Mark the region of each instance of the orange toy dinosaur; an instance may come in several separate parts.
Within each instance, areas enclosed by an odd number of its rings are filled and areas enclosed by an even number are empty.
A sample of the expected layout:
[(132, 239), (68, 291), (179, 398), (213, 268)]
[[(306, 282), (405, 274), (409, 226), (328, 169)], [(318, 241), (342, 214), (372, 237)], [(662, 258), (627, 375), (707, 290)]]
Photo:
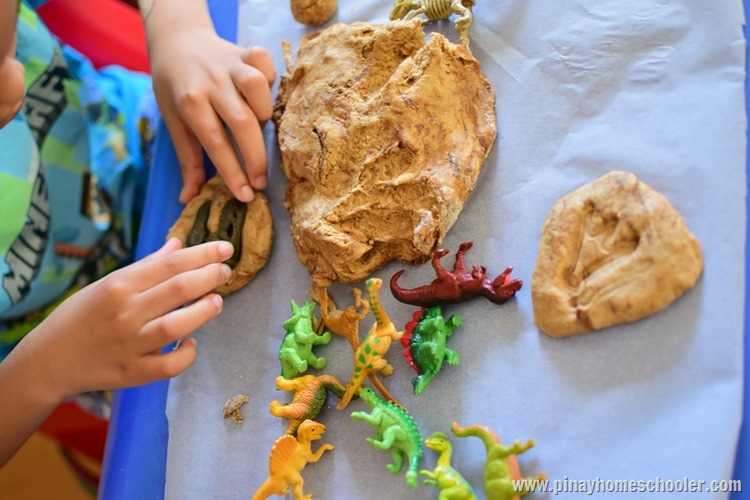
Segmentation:
[(306, 420), (299, 426), (297, 439), (287, 434), (276, 440), (270, 453), (269, 468), (269, 477), (253, 495), (252, 500), (263, 500), (272, 495), (284, 495), (288, 493), (291, 486), (295, 500), (311, 500), (312, 495), (303, 495), (304, 480), (300, 473), (308, 463), (317, 462), (325, 451), (334, 449), (333, 444), (323, 444), (314, 454), (311, 449), (311, 441), (320, 439), (327, 429), (323, 424), (310, 420)]
[(276, 377), (276, 389), (287, 391), (294, 391), (292, 402), (284, 406), (278, 401), (274, 401), (270, 404), (269, 411), (273, 416), (287, 418), (290, 422), (285, 434), (297, 436), (298, 429), (303, 421), (316, 418), (325, 404), (329, 390), (341, 398), (345, 392), (345, 387), (334, 377), (330, 375), (303, 375), (287, 381), (283, 376)]
[(355, 351), (360, 345), (358, 333), (359, 331), (359, 323), (368, 313), (370, 306), (368, 301), (361, 298), (361, 292), (359, 288), (354, 287), (351, 289), (355, 300), (354, 304), (343, 310), (337, 309), (335, 304), (328, 294), (326, 288), (315, 288), (311, 296), (320, 304), (321, 319), (325, 327), (334, 334), (345, 337)]

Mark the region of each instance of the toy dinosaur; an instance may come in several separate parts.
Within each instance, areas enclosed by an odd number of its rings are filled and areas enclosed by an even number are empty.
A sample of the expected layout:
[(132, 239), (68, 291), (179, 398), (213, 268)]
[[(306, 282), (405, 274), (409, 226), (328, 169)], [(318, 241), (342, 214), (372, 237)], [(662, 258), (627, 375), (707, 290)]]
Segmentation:
[(451, 466), (452, 446), (446, 435), (440, 432), (435, 432), (424, 442), (427, 447), (440, 453), (435, 469), (432, 471), (422, 469), (419, 473), (428, 477), (423, 482), (424, 485), (436, 485), (440, 490), (439, 500), (476, 500), (476, 495), (472, 487), (460, 473), (456, 469)]
[(253, 500), (260, 500), (265, 499), (272, 495), (284, 495), (288, 493), (291, 486), (295, 500), (312, 500), (312, 495), (303, 495), (303, 489), (304, 481), (300, 473), (308, 463), (317, 462), (325, 451), (334, 449), (333, 444), (323, 444), (314, 454), (311, 449), (311, 441), (320, 439), (327, 429), (323, 424), (310, 420), (305, 420), (299, 427), (297, 438), (287, 434), (276, 440), (270, 453), (269, 466), (269, 476), (252, 497)]
[(451, 315), (446, 323), (443, 319), (440, 306), (434, 306), (425, 310), (424, 308), (414, 313), (413, 320), (407, 323), (401, 342), (404, 347), (402, 353), (410, 365), (417, 371), (418, 375), (412, 381), (414, 393), (418, 395), (424, 390), (432, 379), (440, 370), (445, 359), (452, 366), (459, 364), (459, 356), (454, 350), (447, 348), (446, 341), (462, 323), (460, 316)]
[(400, 406), (378, 379), (375, 372), (379, 372), (386, 376), (390, 376), (394, 372), (394, 367), (388, 363), (384, 357), (389, 349), (392, 341), (400, 339), (404, 332), (396, 330), (394, 325), (380, 305), (378, 294), (379, 290), (382, 285), (382, 280), (373, 277), (366, 282), (370, 304), (376, 322), (354, 354), (354, 367), (350, 378), (347, 384), (347, 390), (336, 408), (340, 410), (345, 408), (354, 395), (361, 387), (365, 377), (368, 377), (385, 398)]
[(334, 377), (330, 375), (317, 376), (313, 375), (305, 375), (289, 380), (281, 376), (276, 378), (276, 390), (294, 391), (292, 402), (284, 406), (278, 401), (274, 401), (270, 404), (269, 411), (273, 416), (285, 418), (290, 421), (285, 434), (296, 436), (298, 428), (303, 421), (317, 417), (326, 401), (329, 390), (341, 398), (345, 391), (345, 387)]
[(346, 338), (355, 352), (359, 345), (359, 323), (367, 314), (370, 307), (368, 301), (361, 298), (361, 290), (355, 287), (351, 289), (355, 300), (354, 304), (343, 310), (337, 309), (335, 304), (328, 294), (326, 288), (321, 287), (315, 289), (311, 294), (320, 306), (321, 316), (322, 322), (326, 329), (335, 334)]
[(308, 366), (321, 370), (326, 364), (326, 360), (322, 357), (316, 357), (312, 351), (313, 346), (330, 343), (331, 334), (327, 332), (318, 336), (313, 327), (313, 311), (316, 306), (315, 302), (306, 302), (299, 308), (292, 299), (291, 304), (293, 317), (283, 323), (286, 333), (279, 351), (279, 357), (282, 369), (281, 374), (285, 379), (290, 379), (307, 370)]
[[(503, 445), (497, 435), (488, 427), (481, 425), (475, 425), (463, 428), (456, 422), (452, 423), (452, 432), (459, 437), (474, 436), (480, 438), (484, 444), (487, 452), (484, 476), (484, 483), (485, 493), (488, 500), (518, 500), (522, 496), (533, 491), (538, 482), (546, 480), (546, 475), (542, 473), (536, 477), (523, 478), (520, 472), (520, 468), (516, 456), (526, 451), (534, 446), (535, 442), (531, 440), (524, 444), (517, 440), (510, 446)], [(523, 484), (523, 488), (519, 488), (519, 484)]]
[(508, 268), (491, 282), (486, 276), (486, 267), (473, 266), (470, 274), (466, 268), (464, 261), (464, 253), (473, 246), (473, 242), (465, 242), (460, 245), (452, 273), (441, 266), (440, 259), (449, 253), (449, 249), (440, 249), (433, 254), (432, 265), (436, 272), (437, 278), (428, 285), (412, 289), (404, 289), (398, 286), (398, 279), (405, 272), (402, 270), (393, 275), (390, 281), (391, 290), (395, 298), (401, 302), (417, 306), (426, 307), (449, 303), (460, 303), (480, 295), (484, 296), (494, 303), (502, 304), (514, 296), (517, 291), (521, 289), (523, 282), (519, 279), (510, 279), (512, 268)]
[(407, 461), (406, 483), (413, 487), (417, 486), (417, 475), (422, 457), (422, 439), (421, 434), (413, 418), (404, 410), (391, 402), (381, 399), (372, 389), (365, 387), (360, 390), (360, 398), (371, 408), (371, 412), (353, 412), (350, 418), (365, 422), (377, 428), (375, 437), (365, 439), (372, 447), (378, 450), (384, 450), (391, 449), (393, 462), (385, 467), (395, 474), (399, 473), (405, 460)]
[(390, 20), (403, 19), (409, 20), (418, 15), (423, 14), (431, 21), (436, 21), (449, 18), (453, 14), (457, 14), (461, 16), (455, 21), (455, 26), (459, 36), (459, 41), (461, 45), (469, 46), (468, 30), (473, 20), (471, 9), (475, 5), (475, 0), (396, 0), (390, 14)]

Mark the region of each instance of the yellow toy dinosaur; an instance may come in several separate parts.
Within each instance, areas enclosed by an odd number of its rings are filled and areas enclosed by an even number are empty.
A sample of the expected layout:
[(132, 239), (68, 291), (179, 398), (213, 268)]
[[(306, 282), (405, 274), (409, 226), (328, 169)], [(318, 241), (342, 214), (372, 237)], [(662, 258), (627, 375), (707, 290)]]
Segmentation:
[(371, 309), (375, 318), (376, 322), (354, 354), (354, 368), (345, 393), (337, 407), (340, 410), (345, 408), (361, 387), (365, 377), (369, 378), (385, 398), (401, 406), (388, 392), (376, 376), (377, 371), (388, 377), (393, 373), (394, 367), (388, 363), (384, 357), (389, 349), (392, 340), (399, 340), (403, 335), (404, 331), (397, 331), (394, 325), (380, 305), (378, 294), (383, 281), (375, 277), (366, 282)]
[(310, 420), (306, 420), (299, 426), (296, 439), (292, 436), (287, 434), (276, 440), (270, 453), (269, 468), (269, 477), (253, 495), (252, 500), (263, 500), (272, 495), (284, 495), (288, 493), (291, 486), (295, 500), (312, 500), (312, 494), (303, 495), (303, 489), (304, 481), (300, 473), (308, 463), (317, 462), (325, 451), (334, 449), (334, 445), (325, 443), (314, 454), (311, 449), (311, 441), (320, 439), (327, 429), (323, 424)]

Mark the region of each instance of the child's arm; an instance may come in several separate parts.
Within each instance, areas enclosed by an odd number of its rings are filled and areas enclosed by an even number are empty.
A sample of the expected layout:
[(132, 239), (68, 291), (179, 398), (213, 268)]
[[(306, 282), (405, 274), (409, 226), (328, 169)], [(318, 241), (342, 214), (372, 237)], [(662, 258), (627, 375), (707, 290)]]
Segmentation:
[(21, 63), (15, 59), (16, 41), (16, 24), (18, 4), (17, 0), (0, 0), (0, 128), (6, 125), (18, 112), (22, 106), (25, 89), (24, 82), (24, 69)]
[[(211, 21), (205, 0), (139, 0), (144, 19), (155, 92), (163, 118), (173, 140), (182, 171), (184, 186), (179, 199), (184, 203), (194, 197), (205, 180), (201, 145), (205, 149), (235, 197), (242, 201), (249, 201), (253, 195), (252, 187), (260, 190), (266, 186), (267, 160), (261, 125), (272, 117), (271, 87), (276, 75), (272, 60), (266, 51), (260, 48), (243, 49), (218, 37)], [(245, 164), (247, 173), (243, 169), (225, 129), (225, 123), (233, 135)]]
[[(209, 292), (227, 281), (231, 272), (223, 261), (233, 254), (232, 245), (226, 242), (213, 242), (181, 250), (179, 240), (172, 239), (160, 250), (148, 258), (117, 271), (82, 289), (60, 305), (47, 319), (25, 337), (0, 366), (0, 468), (5, 464), (59, 403), (76, 394), (90, 390), (113, 389), (140, 385), (178, 375), (196, 359), (196, 341), (186, 336), (222, 311), (222, 298)], [(163, 347), (184, 338), (174, 351), (164, 354), (159, 353)], [(178, 310), (183, 304), (201, 298), (195, 302)]]

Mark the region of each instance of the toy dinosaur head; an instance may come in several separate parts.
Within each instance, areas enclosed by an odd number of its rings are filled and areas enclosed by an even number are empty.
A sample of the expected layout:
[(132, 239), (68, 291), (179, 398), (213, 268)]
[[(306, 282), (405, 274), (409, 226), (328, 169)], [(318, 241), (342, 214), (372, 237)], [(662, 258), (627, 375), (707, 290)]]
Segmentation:
[(366, 281), (366, 287), (368, 290), (375, 291), (379, 291), (382, 285), (382, 280), (378, 278), (372, 278)]
[(374, 390), (368, 387), (363, 387), (359, 392), (359, 396), (361, 400), (362, 400), (371, 407), (374, 407), (378, 401), (382, 401), (375, 392)]
[(425, 445), (429, 448), (436, 451), (440, 452), (451, 447), (451, 445), (447, 437), (444, 433), (440, 432), (435, 432), (425, 441)]
[(321, 439), (322, 435), (326, 432), (326, 426), (322, 424), (309, 419), (302, 422), (299, 427), (297, 431), (298, 438), (305, 438), (311, 441), (314, 440)]

